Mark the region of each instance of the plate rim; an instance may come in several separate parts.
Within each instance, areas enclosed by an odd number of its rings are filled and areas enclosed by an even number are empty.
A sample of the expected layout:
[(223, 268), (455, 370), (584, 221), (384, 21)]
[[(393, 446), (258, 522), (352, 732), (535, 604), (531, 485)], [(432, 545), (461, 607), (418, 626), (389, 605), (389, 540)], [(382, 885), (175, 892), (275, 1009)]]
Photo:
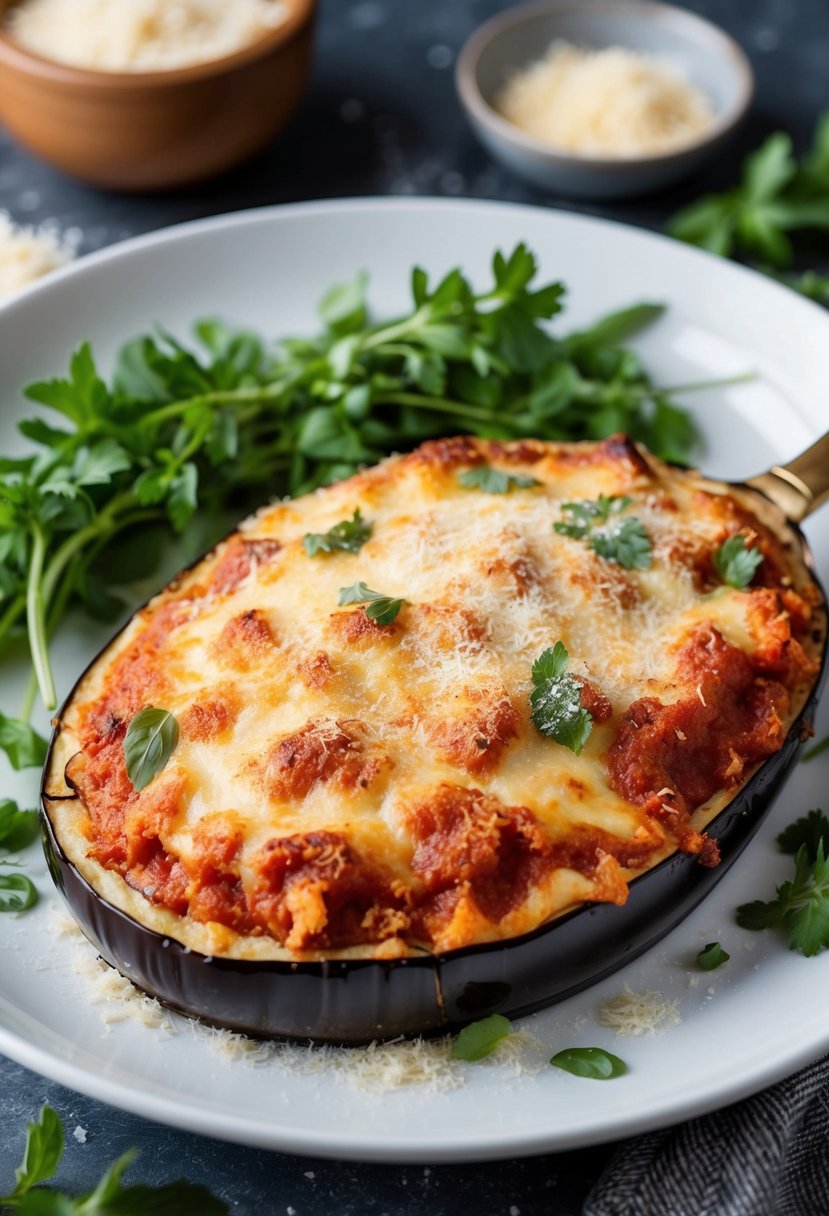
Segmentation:
[[(304, 1156), (404, 1164), (428, 1162), (468, 1162), (484, 1159), (505, 1159), (587, 1147), (683, 1122), (752, 1095), (803, 1067), (829, 1049), (829, 1027), (736, 1080), (732, 1078), (686, 1102), (678, 1112), (675, 1095), (668, 1090), (659, 1101), (623, 1123), (618, 1111), (597, 1119), (591, 1127), (506, 1135), (502, 1131), (453, 1137), (452, 1142), (384, 1138), (381, 1144), (367, 1143), (363, 1136), (305, 1130), (295, 1134), (289, 1125), (267, 1125), (236, 1113), (231, 1118), (198, 1105), (195, 1099), (173, 1099), (142, 1088), (130, 1088), (104, 1072), (87, 1072), (81, 1064), (26, 1039), (10, 1028), (0, 1024), (0, 1052), (21, 1065), (92, 1098), (143, 1117), (215, 1139)], [(610, 229), (625, 239), (636, 238), (658, 250), (671, 248), (701, 265), (716, 266), (719, 275), (736, 282), (756, 281), (759, 272), (680, 242), (664, 234), (634, 224), (555, 207), (476, 198), (351, 196), (249, 208), (169, 225), (115, 243), (84, 256), (36, 282), (7, 301), (0, 302), (0, 322), (37, 301), (66, 280), (78, 279), (102, 266), (150, 248), (215, 231), (288, 221), (293, 217), (373, 212), (511, 212), (582, 227)], [(823, 325), (829, 325), (829, 318), (821, 307), (771, 279), (761, 276), (766, 293)]]

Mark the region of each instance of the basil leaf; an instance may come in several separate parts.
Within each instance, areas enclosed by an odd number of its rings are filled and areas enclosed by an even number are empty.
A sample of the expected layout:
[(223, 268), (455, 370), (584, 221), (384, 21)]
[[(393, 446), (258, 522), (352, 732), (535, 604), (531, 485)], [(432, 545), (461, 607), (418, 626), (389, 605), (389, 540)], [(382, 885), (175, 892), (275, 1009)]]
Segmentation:
[(723, 948), (719, 942), (708, 943), (697, 955), (696, 960), (699, 967), (705, 971), (711, 971), (719, 967), (729, 960), (730, 956)]
[(554, 647), (546, 649), (533, 665), (531, 675), (535, 687), (530, 695), (532, 721), (539, 731), (579, 755), (588, 739), (592, 729), (592, 715), (580, 705), (582, 689), (578, 681), (565, 670), (569, 657), (567, 650), (561, 641), (557, 641)]
[(0, 800), (0, 848), (13, 852), (17, 852), (24, 848), (36, 838), (38, 833), (39, 818), (36, 810), (20, 810), (16, 802), (8, 799)]
[(29, 878), (20, 873), (10, 873), (0, 873), (0, 913), (25, 911), (34, 906), (39, 900), (37, 889)]
[(10, 718), (0, 713), (0, 750), (5, 752), (13, 768), (19, 770), (31, 767), (41, 767), (45, 761), (48, 746), (46, 741), (25, 722), (19, 719)]
[(63, 1153), (64, 1143), (63, 1128), (59, 1117), (51, 1107), (44, 1105), (36, 1122), (30, 1122), (27, 1126), (27, 1136), (23, 1159), (16, 1171), (16, 1184), (11, 1199), (24, 1195), (32, 1186), (50, 1179), (55, 1173)]
[(491, 494), (504, 494), (515, 488), (532, 488), (541, 484), (537, 479), (527, 476), (510, 474), (485, 465), (481, 465), (459, 474), (458, 479), (459, 484), (465, 488), (475, 488)]
[(124, 753), (128, 777), (137, 792), (142, 791), (166, 765), (179, 740), (179, 728), (177, 720), (170, 711), (153, 707), (147, 707), (134, 716), (128, 726), (124, 742)]
[(351, 519), (341, 521), (324, 533), (307, 533), (303, 538), (303, 544), (308, 557), (314, 557), (321, 553), (329, 554), (337, 551), (357, 553), (370, 538), (373, 530), (373, 523), (363, 520), (360, 510), (356, 508)]
[(490, 1055), (495, 1049), (511, 1032), (511, 1024), (507, 1018), (499, 1014), (493, 1014), (488, 1017), (466, 1026), (459, 1034), (453, 1046), (452, 1058), (471, 1062), (478, 1061)]
[(398, 598), (381, 597), (369, 603), (365, 610), (366, 616), (381, 626), (385, 626), (393, 623), (406, 600)]
[(550, 1064), (573, 1075), (592, 1079), (607, 1080), (623, 1075), (628, 1071), (626, 1063), (617, 1056), (601, 1048), (593, 1047), (570, 1048), (560, 1051), (550, 1059)]
[(763, 561), (763, 556), (757, 548), (747, 548), (745, 538), (741, 535), (735, 535), (728, 538), (713, 554), (713, 564), (718, 575), (723, 583), (741, 590), (750, 584), (756, 571)]

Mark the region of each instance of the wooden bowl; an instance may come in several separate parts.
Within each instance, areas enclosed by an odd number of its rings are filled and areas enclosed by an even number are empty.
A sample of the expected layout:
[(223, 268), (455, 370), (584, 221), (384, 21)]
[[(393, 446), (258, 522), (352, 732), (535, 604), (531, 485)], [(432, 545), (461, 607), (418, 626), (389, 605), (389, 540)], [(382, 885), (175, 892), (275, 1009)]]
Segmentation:
[[(97, 186), (124, 191), (162, 190), (182, 186), (216, 175), (247, 159), (274, 138), (292, 116), (305, 90), (310, 68), (316, 0), (283, 0), (288, 12), (285, 21), (256, 42), (222, 58), (179, 69), (155, 72), (110, 72), (77, 67), (42, 58), (14, 42), (0, 24), (0, 120), (23, 146), (64, 172)], [(14, 1), (0, 0), (0, 22)]]

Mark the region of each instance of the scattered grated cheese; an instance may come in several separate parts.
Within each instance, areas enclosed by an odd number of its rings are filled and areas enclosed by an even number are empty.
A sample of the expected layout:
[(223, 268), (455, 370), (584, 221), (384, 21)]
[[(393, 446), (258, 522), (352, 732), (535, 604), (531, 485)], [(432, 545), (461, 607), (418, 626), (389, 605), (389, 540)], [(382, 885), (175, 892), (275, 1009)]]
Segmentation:
[(618, 995), (603, 1002), (600, 1009), (599, 1020), (601, 1024), (614, 1030), (619, 1036), (636, 1037), (668, 1029), (681, 1023), (677, 1000), (666, 1000), (661, 992), (649, 991), (634, 993), (626, 984)]
[(581, 154), (617, 157), (645, 156), (670, 150), (693, 141), (711, 125), (714, 115), (708, 98), (667, 61), (620, 47), (589, 49), (558, 40), (551, 44), (541, 59), (513, 75), (495, 97), (495, 107), (502, 116), (529, 135), (550, 146)]
[(6, 211), (0, 211), (0, 301), (9, 298), (33, 282), (68, 263), (74, 258), (76, 251), (76, 242), (71, 242), (61, 236), (55, 227), (46, 225), (37, 229), (27, 226), (17, 226)]
[(73, 1129), (73, 1138), (80, 1144), (86, 1144), (88, 1134), (86, 1129), (78, 1125)]
[(135, 72), (168, 70), (225, 57), (252, 43), (285, 21), (287, 12), (279, 0), (97, 0), (24, 0), (10, 9), (5, 24), (10, 36), (30, 51), (56, 61), (98, 70)]

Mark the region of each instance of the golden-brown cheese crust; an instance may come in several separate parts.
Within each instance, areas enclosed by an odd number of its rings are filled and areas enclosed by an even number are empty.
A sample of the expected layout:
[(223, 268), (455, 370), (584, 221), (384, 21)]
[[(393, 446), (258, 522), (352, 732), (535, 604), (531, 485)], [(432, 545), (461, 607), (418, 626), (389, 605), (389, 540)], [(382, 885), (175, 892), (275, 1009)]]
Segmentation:
[[(244, 957), (393, 956), (424, 948), (439, 951), (521, 934), (583, 899), (625, 902), (627, 881), (679, 847), (717, 863), (703, 826), (766, 757), (778, 749), (816, 668), (812, 623), (815, 594), (778, 539), (725, 490), (647, 458), (623, 436), (595, 444), (505, 443), (464, 438), (433, 442), (307, 497), (266, 508), (144, 608), (83, 678), (63, 718), (58, 750), (77, 800), (53, 804), (52, 815), (69, 856), (99, 891), (140, 920), (198, 949)], [(626, 494), (654, 543), (651, 568), (627, 570), (553, 529), (565, 502)], [(558, 639), (564, 643), (594, 729), (580, 757), (539, 733), (530, 719), (531, 663)], [(124, 768), (123, 739), (131, 716), (149, 704), (173, 711), (181, 726), (180, 741), (164, 770), (139, 794), (133, 790)], [(737, 532), (761, 549), (765, 560), (748, 590), (720, 586), (711, 558), (717, 546)], [(350, 517), (357, 507), (374, 529), (361, 551), (308, 557), (301, 539)], [(338, 590), (357, 581), (406, 602), (392, 625), (377, 625), (359, 604), (338, 608)], [(458, 474), (482, 463), (537, 479), (540, 486), (498, 495), (462, 487)]]

